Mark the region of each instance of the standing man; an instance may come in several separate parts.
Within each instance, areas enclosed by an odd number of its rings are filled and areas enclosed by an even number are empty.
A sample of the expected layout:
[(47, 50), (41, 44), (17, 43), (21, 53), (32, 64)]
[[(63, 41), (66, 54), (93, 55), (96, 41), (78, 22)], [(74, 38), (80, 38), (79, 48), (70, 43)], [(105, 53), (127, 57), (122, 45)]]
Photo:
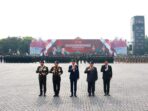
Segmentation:
[(0, 61), (2, 64), (2, 56), (0, 54)]
[(57, 64), (59, 64), (58, 61), (55, 61), (54, 66), (50, 69), (50, 73), (54, 74), (53, 75), (53, 79), (52, 77), (53, 81), (53, 85), (54, 93), (55, 93), (54, 97), (59, 97), (60, 85), (61, 79), (60, 75), (61, 76), (62, 73), (63, 75), (63, 71), (62, 68)]
[(95, 83), (98, 78), (98, 74), (97, 69), (98, 68), (94, 67), (94, 62), (91, 61), (89, 66), (85, 69), (84, 73), (87, 73), (87, 77), (88, 87), (88, 91), (89, 95), (87, 96), (92, 96), (90, 95), (95, 96), (95, 92), (94, 94), (95, 90)]
[[(36, 73), (39, 73), (39, 87), (40, 87), (40, 93), (39, 96), (42, 96), (43, 93), (43, 88), (44, 88), (44, 96), (46, 96), (46, 76), (48, 74), (48, 67), (44, 66), (44, 61), (40, 61), (40, 66), (38, 66), (37, 70), (36, 70)], [(42, 87), (43, 87), (43, 88)]]
[(112, 77), (112, 68), (109, 64), (108, 66), (108, 61), (105, 61), (105, 66), (104, 64), (101, 68), (101, 72), (103, 72), (103, 76), (102, 79), (103, 77), (104, 91), (105, 95), (103, 96), (110, 96), (109, 92), (110, 90), (110, 81)]
[(73, 64), (69, 66), (69, 70), (68, 71), (70, 74), (70, 82), (71, 92), (71, 96), (69, 97), (73, 97), (73, 96), (77, 97), (76, 93), (77, 91), (77, 81), (79, 78), (79, 69), (77, 64), (76, 66), (76, 63), (73, 59), (72, 63)]

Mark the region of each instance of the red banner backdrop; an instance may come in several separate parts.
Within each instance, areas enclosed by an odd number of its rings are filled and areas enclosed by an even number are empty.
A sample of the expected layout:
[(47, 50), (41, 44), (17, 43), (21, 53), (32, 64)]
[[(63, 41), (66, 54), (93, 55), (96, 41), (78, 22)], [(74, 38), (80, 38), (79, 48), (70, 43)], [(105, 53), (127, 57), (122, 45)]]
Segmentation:
[[(81, 54), (92, 54), (101, 55), (105, 56), (112, 55), (116, 52), (118, 53), (122, 53), (122, 52), (126, 53), (126, 49), (125, 51), (121, 50), (121, 52), (119, 49), (122, 47), (127, 47), (126, 42), (125, 40), (115, 40), (111, 41), (107, 39), (103, 40), (104, 39), (61, 39), (53, 40), (55, 39), (50, 39), (46, 41), (38, 40), (40, 41), (32, 41), (32, 43), (30, 45), (30, 54), (43, 55), (41, 54), (48, 55), (64, 55)], [(118, 47), (118, 50), (115, 50), (117, 49)]]

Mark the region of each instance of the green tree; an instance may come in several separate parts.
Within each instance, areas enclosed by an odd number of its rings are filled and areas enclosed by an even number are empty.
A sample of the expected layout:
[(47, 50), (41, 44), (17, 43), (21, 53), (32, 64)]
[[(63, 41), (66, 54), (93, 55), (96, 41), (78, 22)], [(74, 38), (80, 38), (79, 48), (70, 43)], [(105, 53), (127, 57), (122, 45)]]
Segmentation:
[(3, 39), (0, 40), (0, 54), (3, 55), (8, 55), (9, 54), (10, 55), (16, 53), (17, 53), (17, 51), (21, 52), (19, 53), (23, 55), (24, 54), (29, 53), (29, 50), (30, 44), (33, 39), (32, 37), (28, 36), (24, 37), (21, 37), (23, 38), (17, 37), (10, 37)]
[(15, 37), (9, 37), (5, 39), (2, 39), (0, 44), (1, 50), (2, 53), (7, 54), (12, 53), (16, 53), (17, 50), (20, 42), (21, 42), (21, 38)]
[(32, 37), (28, 36), (24, 37), (23, 36), (20, 47), (20, 51), (22, 54), (29, 53), (30, 44), (33, 39)]

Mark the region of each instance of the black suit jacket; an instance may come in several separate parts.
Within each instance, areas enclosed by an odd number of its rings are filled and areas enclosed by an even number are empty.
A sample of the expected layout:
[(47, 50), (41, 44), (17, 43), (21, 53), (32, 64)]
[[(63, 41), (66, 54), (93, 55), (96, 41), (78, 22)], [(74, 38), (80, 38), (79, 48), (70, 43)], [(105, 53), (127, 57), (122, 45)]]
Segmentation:
[(94, 67), (93, 68), (90, 72), (89, 69), (88, 71), (89, 67), (87, 67), (84, 72), (85, 73), (87, 74), (87, 81), (90, 82), (95, 82), (98, 78), (98, 74), (97, 69), (98, 68)]
[(103, 77), (101, 78), (106, 79), (110, 79), (112, 76), (112, 68), (109, 64), (108, 66), (108, 70), (106, 71), (105, 72), (106, 66), (104, 64), (101, 68), (101, 72), (103, 72)]
[(71, 80), (75, 80), (79, 79), (79, 69), (77, 65), (76, 64), (75, 68), (76, 66), (75, 71), (73, 71), (72, 66), (71, 64), (69, 67), (68, 73), (69, 71), (70, 73), (70, 78)]

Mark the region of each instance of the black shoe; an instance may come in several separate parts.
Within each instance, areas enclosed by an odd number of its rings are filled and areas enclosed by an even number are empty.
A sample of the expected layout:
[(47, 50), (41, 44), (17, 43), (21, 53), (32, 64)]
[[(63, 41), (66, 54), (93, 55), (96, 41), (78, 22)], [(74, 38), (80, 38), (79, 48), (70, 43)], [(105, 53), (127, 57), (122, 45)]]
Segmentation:
[(70, 97), (73, 97), (73, 94), (71, 94)]
[(88, 96), (89, 96), (90, 98), (91, 94), (90, 92)]
[(42, 96), (42, 94), (39, 94), (39, 96)]
[(47, 94), (44, 94), (44, 98), (46, 95)]
[(52, 96), (55, 97), (57, 97), (57, 95)]
[(104, 95), (105, 96), (107, 96), (106, 92)]
[(76, 93), (74, 96), (77, 97)]
[(75, 97), (77, 97), (76, 92), (74, 94)]
[(107, 94), (107, 96), (110, 96), (110, 94)]
[(93, 96), (95, 96), (94, 92), (92, 95)]

